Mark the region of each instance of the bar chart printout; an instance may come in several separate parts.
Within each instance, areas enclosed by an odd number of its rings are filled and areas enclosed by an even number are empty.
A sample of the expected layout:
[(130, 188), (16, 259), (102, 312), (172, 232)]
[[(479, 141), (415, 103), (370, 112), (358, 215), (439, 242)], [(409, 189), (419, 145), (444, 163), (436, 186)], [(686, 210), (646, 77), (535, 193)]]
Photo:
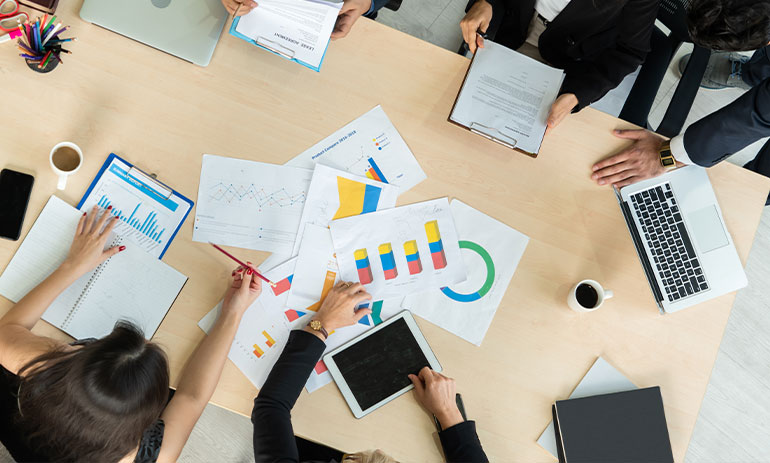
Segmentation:
[(94, 181), (78, 206), (81, 211), (88, 211), (94, 206), (106, 209), (111, 206), (109, 213), (119, 219), (114, 232), (130, 240), (131, 244), (137, 245), (150, 254), (161, 258), (192, 206), (190, 202), (143, 173), (133, 168), (116, 156), (112, 155), (106, 161), (101, 173)]
[(404, 250), (409, 271), (411, 275), (419, 274), (422, 270), (422, 265), (420, 259), (418, 247), (416, 240), (412, 240), (404, 243)]
[(392, 248), (391, 243), (384, 243), (378, 247), (384, 275), (386, 280), (390, 280), (394, 279), (398, 277), (398, 272), (396, 266), (395, 259)]

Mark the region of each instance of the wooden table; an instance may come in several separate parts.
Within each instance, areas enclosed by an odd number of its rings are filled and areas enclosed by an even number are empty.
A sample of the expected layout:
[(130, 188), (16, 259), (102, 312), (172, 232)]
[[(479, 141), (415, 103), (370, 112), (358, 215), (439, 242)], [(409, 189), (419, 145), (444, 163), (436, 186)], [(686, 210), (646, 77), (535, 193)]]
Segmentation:
[[(463, 57), (362, 18), (348, 38), (332, 43), (319, 74), (224, 34), (209, 67), (203, 69), (81, 21), (77, 14), (81, 1), (61, 0), (59, 13), (79, 38), (63, 65), (47, 76), (30, 72), (12, 45), (0, 46), (0, 76), (5, 112), (0, 129), (0, 166), (34, 173), (36, 182), (24, 227), (25, 235), (51, 193), (75, 205), (109, 152), (115, 152), (153, 173), (187, 196), (196, 199), (202, 153), (212, 153), (276, 163), (285, 162), (377, 104), (381, 104), (427, 173), (428, 179), (400, 197), (400, 205), (447, 195), (456, 197), (530, 236), (530, 243), (481, 348), (476, 347), (420, 319), (420, 325), (448, 374), (455, 377), (470, 416), (477, 421), (479, 435), (492, 461), (554, 461), (535, 441), (551, 419), (550, 404), (568, 396), (598, 355), (603, 356), (639, 386), (661, 385), (674, 455), (682, 462), (733, 300), (732, 294), (672, 315), (659, 316), (612, 190), (596, 186), (589, 178), (590, 165), (625, 145), (609, 131), (629, 124), (588, 108), (569, 118), (545, 140), (540, 157), (532, 159), (485, 140), (445, 121), (469, 62)], [(348, 451), (381, 448), (402, 461), (438, 461), (441, 456), (432, 422), (408, 394), (361, 420), (355, 420), (334, 384), (309, 395), (303, 392), (293, 412), (296, 433)], [(203, 334), (196, 322), (221, 299), (231, 266), (209, 246), (191, 242), (192, 222), (189, 218), (163, 260), (191, 278), (153, 339), (167, 348), (174, 382)], [(708, 171), (742, 260), (747, 257), (770, 184), (770, 180), (724, 162)], [(583, 277), (597, 279), (617, 294), (599, 312), (575, 314), (565, 304), (568, 288)], [(229, 361), (212, 402), (249, 415), (256, 390)], [(66, 139), (83, 147), (86, 163), (62, 193), (46, 161), (51, 146)], [(0, 262), (9, 263), (20, 242), (1, 241)], [(66, 339), (66, 335), (42, 321), (34, 331)], [(267, 254), (243, 251), (244, 255), (257, 263)], [(2, 298), (0, 314), (12, 305)]]

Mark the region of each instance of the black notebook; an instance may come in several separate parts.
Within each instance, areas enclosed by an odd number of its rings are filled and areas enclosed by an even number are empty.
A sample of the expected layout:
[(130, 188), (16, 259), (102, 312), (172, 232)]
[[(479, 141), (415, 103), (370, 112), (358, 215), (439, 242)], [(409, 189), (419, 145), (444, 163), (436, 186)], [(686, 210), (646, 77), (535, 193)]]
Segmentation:
[(670, 463), (674, 462), (659, 386), (635, 390), (569, 400), (557, 401), (553, 408), (553, 412), (560, 463)]

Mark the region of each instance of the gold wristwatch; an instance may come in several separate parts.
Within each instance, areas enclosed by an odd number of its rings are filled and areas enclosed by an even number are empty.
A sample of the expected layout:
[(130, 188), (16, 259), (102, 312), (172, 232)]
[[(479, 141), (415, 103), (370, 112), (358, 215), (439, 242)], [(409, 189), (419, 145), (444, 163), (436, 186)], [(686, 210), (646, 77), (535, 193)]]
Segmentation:
[(320, 332), (324, 337), (324, 339), (328, 339), (329, 335), (329, 334), (320, 321), (316, 319), (312, 319), (314, 320), (311, 320), (308, 326), (313, 330), (317, 332)]
[(659, 156), (662, 167), (668, 171), (676, 168), (676, 160), (673, 155), (671, 151), (670, 145), (670, 141), (664, 141), (662, 145), (659, 150)]

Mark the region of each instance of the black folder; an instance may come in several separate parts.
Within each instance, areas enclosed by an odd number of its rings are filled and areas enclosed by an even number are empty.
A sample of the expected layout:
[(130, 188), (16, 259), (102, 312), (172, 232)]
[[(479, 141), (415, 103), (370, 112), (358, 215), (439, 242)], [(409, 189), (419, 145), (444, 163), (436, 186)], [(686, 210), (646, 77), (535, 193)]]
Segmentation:
[(659, 386), (635, 390), (569, 400), (557, 401), (553, 407), (553, 412), (560, 463), (670, 463), (674, 462)]

